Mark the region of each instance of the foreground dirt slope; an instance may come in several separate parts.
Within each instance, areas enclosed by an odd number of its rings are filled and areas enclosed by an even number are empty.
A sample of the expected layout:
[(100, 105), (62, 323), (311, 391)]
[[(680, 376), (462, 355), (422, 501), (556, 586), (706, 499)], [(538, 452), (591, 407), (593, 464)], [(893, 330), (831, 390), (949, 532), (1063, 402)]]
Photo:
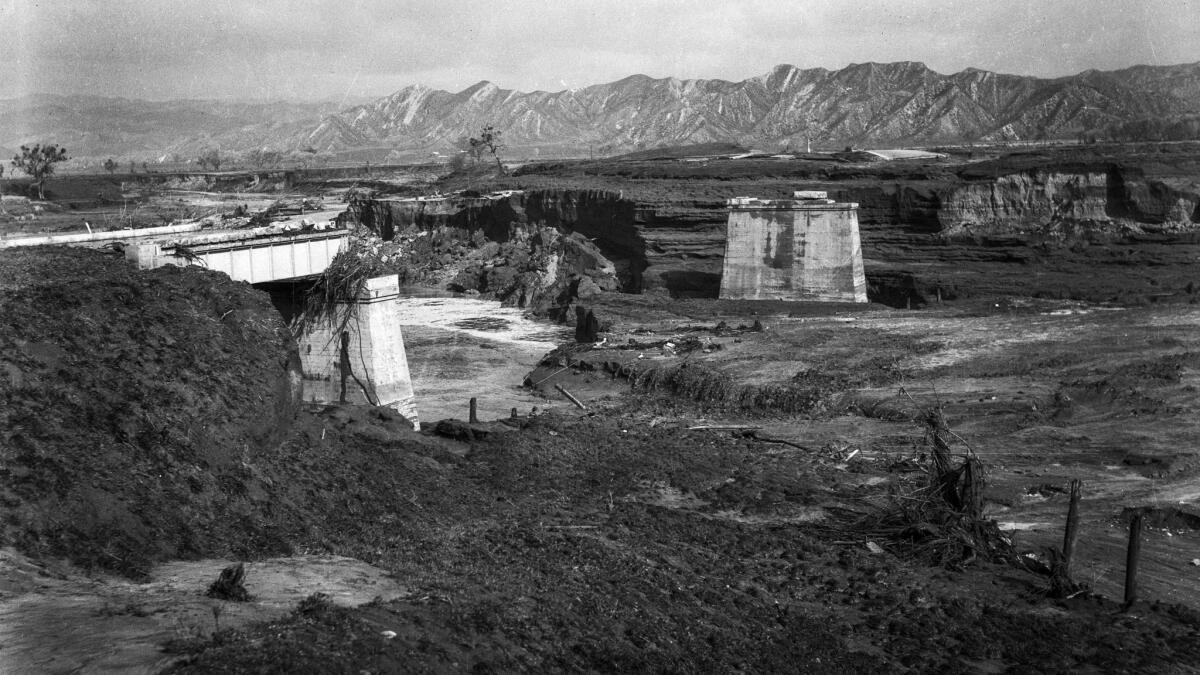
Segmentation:
[[(0, 445), (3, 449), (4, 540), (32, 553), (65, 556), (83, 565), (140, 574), (150, 561), (227, 549), (254, 550), (273, 537), (237, 516), (236, 500), (227, 499), (229, 481), (237, 482), (245, 460), (280, 441), (295, 411), (295, 354), (289, 333), (264, 297), (244, 285), (199, 269), (168, 267), (142, 274), (116, 256), (85, 250), (40, 248), (0, 252)], [(265, 546), (282, 547), (277, 537)]]
[[(356, 435), (409, 438), (411, 449), (445, 454), (435, 441), (421, 440), (394, 411), (331, 411), (326, 417), (297, 416), (297, 356), (290, 334), (265, 294), (204, 269), (167, 267), (149, 272), (136, 271), (117, 256), (60, 247), (0, 252), (0, 512), (3, 518), (2, 542), (36, 558), (63, 557), (83, 567), (142, 577), (153, 563), (169, 559), (229, 556), (249, 559), (301, 549), (323, 552), (336, 543), (363, 539), (357, 503), (395, 509), (396, 486), (406, 472), (428, 470), (419, 462), (373, 473), (378, 451), (370, 443), (362, 450)], [(296, 445), (296, 427), (317, 426)]]
[(371, 560), (391, 570), (412, 591), (408, 598), (345, 610), (313, 596), (287, 619), (244, 630), (221, 633), (194, 648), (172, 672), (926, 672), (1188, 672), (1200, 663), (1200, 617), (1185, 608), (1147, 605), (1126, 616), (1111, 602), (1084, 595), (1063, 603), (1045, 600), (1045, 579), (1014, 568), (976, 564), (961, 573), (907, 561), (888, 552), (873, 553), (851, 522), (871, 512), (870, 503), (888, 503), (889, 490), (906, 490), (923, 480), (922, 474), (842, 461), (832, 454), (758, 442), (734, 431), (690, 430), (655, 414), (653, 402), (644, 401), (641, 414), (610, 410), (594, 416), (533, 418), (520, 431), (495, 423), (459, 464), (444, 467), (437, 482), (415, 481), (401, 488), (412, 502), (394, 517)]

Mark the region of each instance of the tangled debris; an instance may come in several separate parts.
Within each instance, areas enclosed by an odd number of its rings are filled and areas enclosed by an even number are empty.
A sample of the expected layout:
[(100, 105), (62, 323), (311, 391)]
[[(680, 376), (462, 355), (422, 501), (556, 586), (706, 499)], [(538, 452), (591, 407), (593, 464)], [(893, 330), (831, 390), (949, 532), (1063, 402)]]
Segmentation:
[(350, 237), (347, 242), (346, 247), (335, 256), (326, 270), (316, 281), (306, 295), (304, 307), (295, 327), (297, 334), (306, 332), (320, 325), (338, 326), (337, 334), (344, 328), (351, 315), (351, 305), (347, 305), (359, 294), (368, 279), (393, 273), (389, 257), (383, 250), (383, 242), (362, 237)]
[[(1001, 532), (995, 521), (983, 518), (983, 494), (986, 483), (986, 474), (982, 461), (948, 426), (941, 408), (932, 408), (925, 411), (922, 418), (925, 428), (923, 444), (929, 458), (928, 484), (908, 494), (894, 494), (886, 507), (876, 510), (855, 524), (855, 529), (871, 538), (889, 541), (897, 552), (936, 565), (960, 568), (978, 559), (993, 562), (1016, 561), (1010, 540)], [(964, 449), (959, 463), (955, 461), (949, 439), (959, 440)]]

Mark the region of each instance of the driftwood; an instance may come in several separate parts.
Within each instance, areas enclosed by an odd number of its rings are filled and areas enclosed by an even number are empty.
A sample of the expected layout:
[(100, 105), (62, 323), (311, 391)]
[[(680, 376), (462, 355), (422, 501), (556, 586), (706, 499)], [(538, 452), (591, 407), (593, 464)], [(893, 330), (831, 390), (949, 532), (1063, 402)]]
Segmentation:
[(782, 444), (802, 450), (811, 451), (811, 448), (791, 441), (763, 436), (759, 434), (756, 430), (752, 429), (740, 433), (743, 437), (760, 442), (769, 443)]
[(579, 408), (586, 410), (586, 406), (560, 384), (555, 384), (555, 388), (563, 394), (575, 405)]

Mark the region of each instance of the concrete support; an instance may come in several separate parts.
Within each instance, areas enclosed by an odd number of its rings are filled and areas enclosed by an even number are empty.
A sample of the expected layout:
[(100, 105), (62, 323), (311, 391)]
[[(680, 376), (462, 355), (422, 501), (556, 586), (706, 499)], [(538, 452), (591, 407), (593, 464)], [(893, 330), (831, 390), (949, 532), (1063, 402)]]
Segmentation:
[(857, 204), (832, 202), (822, 192), (802, 191), (792, 200), (731, 199), (728, 203), (730, 210), (720, 298), (799, 301), (868, 302), (857, 217)]
[(304, 401), (320, 403), (347, 403), (379, 405), (395, 408), (419, 429), (415, 398), (404, 346), (397, 300), (399, 293), (398, 276), (369, 279), (364, 289), (349, 307), (350, 315), (344, 326), (323, 324), (300, 336), (299, 345), (304, 374)]

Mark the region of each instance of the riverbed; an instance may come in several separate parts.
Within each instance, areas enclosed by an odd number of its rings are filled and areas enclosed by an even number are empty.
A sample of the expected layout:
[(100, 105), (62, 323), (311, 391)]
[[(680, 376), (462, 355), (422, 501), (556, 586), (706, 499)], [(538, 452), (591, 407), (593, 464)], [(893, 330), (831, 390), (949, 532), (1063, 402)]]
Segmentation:
[(543, 410), (570, 404), (560, 400), (547, 400), (521, 387), (525, 376), (545, 354), (572, 337), (572, 329), (529, 318), (520, 308), (501, 306), (498, 302), (448, 294), (427, 289), (404, 288), (397, 303), (419, 417), (424, 426), (446, 418), (467, 418), (470, 397), (477, 398), (479, 418), (484, 420), (510, 416), (513, 407), (523, 416), (536, 407)]

